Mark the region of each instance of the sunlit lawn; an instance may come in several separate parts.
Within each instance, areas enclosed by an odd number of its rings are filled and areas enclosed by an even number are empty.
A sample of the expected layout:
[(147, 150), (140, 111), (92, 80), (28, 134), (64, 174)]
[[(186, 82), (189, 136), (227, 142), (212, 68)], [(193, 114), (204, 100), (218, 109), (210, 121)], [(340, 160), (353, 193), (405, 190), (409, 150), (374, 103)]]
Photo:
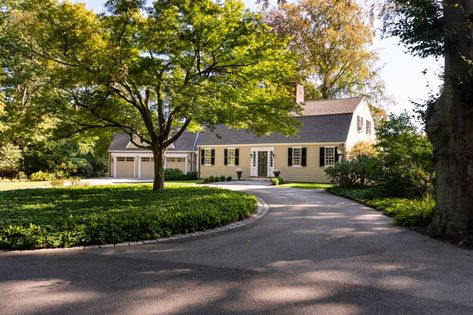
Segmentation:
[(310, 189), (324, 189), (329, 188), (334, 186), (333, 184), (323, 183), (313, 183), (295, 182), (291, 182), (293, 183), (288, 183), (280, 185), (279, 187), (293, 188)]
[(19, 189), (38, 188), (42, 188), (51, 187), (50, 183), (47, 181), (0, 181), (0, 191), (11, 190)]

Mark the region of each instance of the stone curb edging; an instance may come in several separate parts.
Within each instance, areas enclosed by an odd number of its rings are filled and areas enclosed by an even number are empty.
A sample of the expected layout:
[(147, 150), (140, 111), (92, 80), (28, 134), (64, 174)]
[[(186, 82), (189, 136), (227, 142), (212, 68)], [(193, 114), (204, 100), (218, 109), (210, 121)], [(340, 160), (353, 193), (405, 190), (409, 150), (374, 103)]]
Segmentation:
[[(257, 209), (257, 213), (246, 219), (213, 229), (185, 234), (179, 234), (168, 237), (151, 240), (118, 243), (114, 244), (94, 245), (78, 246), (67, 248), (48, 248), (33, 250), (23, 250), (19, 252), (33, 251), (35, 252), (46, 251), (62, 251), (82, 249), (87, 249), (108, 248), (129, 246), (149, 244), (155, 244), (180, 240), (219, 233), (244, 227), (255, 222), (265, 216), (269, 211), (269, 206), (265, 200), (259, 197), (256, 197), (258, 201)], [(7, 252), (15, 252), (13, 251), (4, 251)]]

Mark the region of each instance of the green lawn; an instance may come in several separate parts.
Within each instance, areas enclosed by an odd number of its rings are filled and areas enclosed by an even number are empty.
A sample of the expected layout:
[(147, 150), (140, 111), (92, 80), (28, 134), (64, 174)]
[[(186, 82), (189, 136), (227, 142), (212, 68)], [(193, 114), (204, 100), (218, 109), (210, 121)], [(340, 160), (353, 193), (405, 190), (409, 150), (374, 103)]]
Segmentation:
[(326, 189), (334, 186), (333, 184), (323, 183), (311, 183), (297, 182), (294, 182), (290, 183), (286, 183), (278, 186), (281, 187), (293, 188), (310, 189)]
[(175, 183), (169, 182), (165, 190), (160, 192), (151, 190), (151, 184), (114, 185), (104, 186), (90, 186), (63, 188), (11, 190), (0, 192), (0, 248), (11, 249), (58, 247), (67, 247), (79, 245), (114, 243), (157, 238), (170, 235), (208, 229), (244, 219), (255, 212), (257, 202), (254, 196), (222, 189), (199, 186), (192, 182), (184, 182)]
[(42, 188), (51, 187), (50, 183), (47, 181), (11, 181), (13, 182), (7, 181), (0, 181), (0, 191), (10, 190), (21, 189), (38, 188)]

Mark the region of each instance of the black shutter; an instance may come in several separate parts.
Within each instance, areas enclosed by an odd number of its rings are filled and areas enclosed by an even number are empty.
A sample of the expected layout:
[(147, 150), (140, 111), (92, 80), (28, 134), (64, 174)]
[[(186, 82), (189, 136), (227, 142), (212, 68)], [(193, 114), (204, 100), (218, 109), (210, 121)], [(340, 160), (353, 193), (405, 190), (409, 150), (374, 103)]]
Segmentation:
[(228, 149), (224, 149), (224, 165), (228, 165)]
[(292, 166), (293, 165), (292, 152), (292, 148), (288, 148), (288, 166)]
[(319, 162), (320, 166), (321, 167), (325, 166), (325, 147), (321, 147), (320, 150)]
[(211, 149), (211, 165), (215, 165), (215, 149)]
[(235, 149), (235, 165), (237, 165), (238, 167), (239, 163), (239, 149)]
[(301, 151), (301, 166), (305, 167), (307, 164), (307, 148), (305, 147), (303, 147)]
[(201, 149), (201, 165), (204, 165), (205, 163), (205, 150), (203, 149)]
[(334, 147), (335, 155), (335, 163), (339, 162), (339, 156), (340, 156), (337, 151), (339, 151), (335, 148)]

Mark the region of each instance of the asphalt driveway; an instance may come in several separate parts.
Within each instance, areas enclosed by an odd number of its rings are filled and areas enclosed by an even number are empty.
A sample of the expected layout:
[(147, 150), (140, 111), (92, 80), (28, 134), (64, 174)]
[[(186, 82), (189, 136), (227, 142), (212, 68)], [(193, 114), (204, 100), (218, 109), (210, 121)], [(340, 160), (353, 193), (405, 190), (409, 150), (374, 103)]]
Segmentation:
[(99, 249), (0, 253), (0, 314), (276, 314), (364, 314), (368, 313), (427, 314), (473, 314), (473, 252), (457, 248), (393, 225), (391, 219), (356, 203), (321, 191), (247, 185), (230, 187), (255, 193), (268, 201), (271, 209), (268, 215), (248, 227), (205, 237), (170, 243)]

